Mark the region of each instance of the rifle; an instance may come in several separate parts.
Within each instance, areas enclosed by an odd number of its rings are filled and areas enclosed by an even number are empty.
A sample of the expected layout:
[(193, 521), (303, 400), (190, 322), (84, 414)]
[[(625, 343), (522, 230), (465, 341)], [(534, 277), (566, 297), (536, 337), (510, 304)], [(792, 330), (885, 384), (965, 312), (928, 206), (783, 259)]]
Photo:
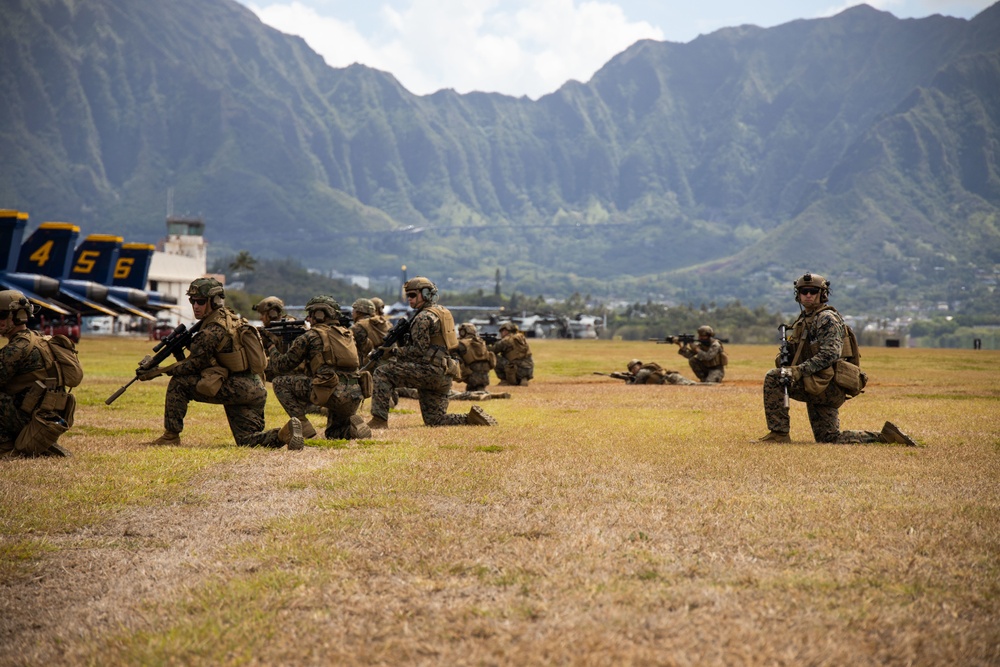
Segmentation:
[(305, 326), (306, 320), (283, 320), (264, 327), (264, 331), (280, 336), (283, 342), (287, 344), (290, 343), (307, 331)]
[[(675, 344), (680, 343), (686, 345), (698, 341), (697, 335), (693, 334), (677, 334), (679, 335), (667, 336), (661, 339), (659, 338), (649, 338), (649, 342), (655, 342), (658, 344)], [(729, 338), (715, 338), (722, 343), (729, 343)]]
[(388, 349), (402, 340), (409, 332), (412, 319), (416, 314), (416, 311), (410, 317), (402, 318), (396, 322), (396, 323), (386, 336), (380, 346), (369, 353), (366, 362), (359, 370), (364, 371), (375, 365)]
[(635, 375), (631, 373), (623, 372), (615, 372), (609, 373), (595, 372), (592, 374), (600, 375), (622, 380), (629, 382), (635, 379)]
[(199, 331), (202, 321), (198, 320), (189, 330), (182, 322), (173, 331), (163, 338), (154, 346), (152, 355), (148, 355), (139, 362), (138, 370), (134, 378), (120, 388), (105, 401), (106, 405), (110, 405), (147, 371), (154, 369), (172, 355), (178, 361), (185, 360), (184, 349), (189, 346), (194, 335)]
[(496, 343), (499, 339), (499, 333), (479, 333), (481, 339), (488, 345), (492, 345)]
[(782, 369), (779, 381), (784, 390), (784, 399), (783, 404), (785, 408), (789, 408), (789, 395), (788, 388), (792, 381), (791, 375), (786, 375), (783, 369), (791, 366), (793, 360), (791, 350), (787, 338), (787, 324), (780, 324), (778, 327), (780, 343), (779, 348), (779, 367)]

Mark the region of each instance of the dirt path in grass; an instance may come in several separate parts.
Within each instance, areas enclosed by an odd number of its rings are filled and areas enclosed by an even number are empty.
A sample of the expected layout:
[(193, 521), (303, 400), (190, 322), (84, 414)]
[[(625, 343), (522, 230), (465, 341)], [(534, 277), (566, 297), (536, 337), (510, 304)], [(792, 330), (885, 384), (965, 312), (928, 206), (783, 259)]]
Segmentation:
[(312, 502), (313, 491), (286, 488), (284, 481), (329, 463), (332, 451), (308, 448), (296, 454), (281, 450), (233, 464), (214, 468), (178, 502), (138, 509), (110, 518), (107, 522), (69, 534), (46, 537), (56, 548), (31, 576), (0, 588), (0, 664), (61, 664), (80, 662), (86, 656), (73, 653), (89, 645), (88, 638), (123, 628), (136, 629), (146, 623), (142, 611), (162, 600), (176, 600), (187, 590), (236, 568), (253, 568), (253, 563), (241, 563), (219, 558), (227, 548), (262, 531), (268, 520), (301, 512)]

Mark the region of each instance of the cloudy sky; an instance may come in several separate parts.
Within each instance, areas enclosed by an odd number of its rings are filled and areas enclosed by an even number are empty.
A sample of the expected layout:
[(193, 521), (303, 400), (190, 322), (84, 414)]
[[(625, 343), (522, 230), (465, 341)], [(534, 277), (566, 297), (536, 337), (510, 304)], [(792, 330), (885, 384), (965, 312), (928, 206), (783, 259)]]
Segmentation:
[[(283, 32), (300, 36), (332, 66), (341, 67), (358, 62), (393, 74), (409, 91), (423, 95), (448, 87), (462, 93), (475, 90), (535, 98), (553, 91), (569, 79), (586, 81), (613, 56), (642, 38), (684, 43), (723, 27), (745, 24), (769, 27), (797, 19), (830, 16), (858, 3), (854, 0), (605, 0), (240, 0), (267, 24)], [(991, 5), (993, 0), (869, 0), (868, 4), (901, 18), (917, 18), (935, 14), (969, 18)]]

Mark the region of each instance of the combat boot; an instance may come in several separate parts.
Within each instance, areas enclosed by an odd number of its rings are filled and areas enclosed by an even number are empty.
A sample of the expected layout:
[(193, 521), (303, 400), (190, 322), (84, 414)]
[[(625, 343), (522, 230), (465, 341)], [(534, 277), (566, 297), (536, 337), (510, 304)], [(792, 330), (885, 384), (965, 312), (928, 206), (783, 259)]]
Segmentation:
[(389, 428), (387, 420), (378, 417), (373, 415), (371, 419), (366, 423), (370, 430), (384, 430)]
[(164, 431), (164, 433), (158, 438), (152, 441), (143, 444), (158, 446), (162, 445), (173, 446), (179, 446), (181, 441), (178, 433), (168, 431)]
[(302, 428), (302, 435), (303, 439), (312, 439), (317, 437), (317, 432), (315, 428), (307, 418), (300, 420)]
[(361, 415), (353, 415), (350, 419), (349, 439), (363, 439), (370, 438), (372, 434), (372, 430), (365, 422)]
[(40, 456), (63, 457), (70, 457), (72, 453), (56, 443), (53, 443), (43, 452), (38, 455)]
[(302, 450), (304, 447), (304, 442), (302, 424), (298, 418), (293, 417), (278, 431), (278, 437), (279, 441), (286, 445), (289, 450)]
[(758, 441), (763, 442), (790, 443), (791, 441), (789, 434), (771, 431)]
[(497, 420), (493, 417), (485, 412), (480, 406), (476, 405), (471, 408), (468, 414), (466, 423), (469, 425), (492, 426), (498, 425)]
[(887, 443), (900, 444), (913, 447), (917, 446), (916, 442), (904, 433), (897, 427), (889, 421), (886, 421), (881, 431), (882, 441)]
[(525, 387), (529, 386), (529, 380), (526, 378), (520, 379), (519, 386)]

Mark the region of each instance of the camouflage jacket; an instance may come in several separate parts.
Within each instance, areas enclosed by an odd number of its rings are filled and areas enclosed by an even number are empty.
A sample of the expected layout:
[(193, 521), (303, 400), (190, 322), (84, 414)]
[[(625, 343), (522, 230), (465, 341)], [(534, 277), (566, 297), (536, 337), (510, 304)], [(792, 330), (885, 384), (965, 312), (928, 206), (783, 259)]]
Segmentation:
[(530, 347), (527, 342), (526, 338), (522, 332), (509, 335), (493, 344), (492, 351), (499, 357), (501, 356), (508, 361), (512, 361), (524, 359), (531, 359)]
[(707, 347), (696, 341), (688, 345), (678, 349), (678, 354), (689, 359), (693, 359), (708, 367), (720, 366), (723, 362), (722, 357), (723, 347), (721, 342), (713, 337)]
[(800, 367), (803, 375), (812, 375), (833, 365), (841, 356), (846, 333), (844, 321), (835, 309), (829, 306), (825, 306), (812, 313), (802, 312), (794, 324), (788, 339), (793, 346), (793, 358)]
[[(204, 318), (202, 326), (192, 338), (190, 346), (190, 354), (182, 361), (176, 363), (169, 371), (169, 375), (200, 375), (205, 369), (218, 364), (216, 354), (222, 352), (231, 352), (233, 348), (232, 335), (216, 317), (211, 316), (219, 311), (214, 311)], [(238, 319), (234, 312), (234, 317)]]
[(41, 338), (39, 333), (25, 329), (12, 335), (7, 345), (0, 349), (0, 387), (5, 393), (15, 394), (24, 388), (25, 380), (43, 379), (46, 377), (45, 362), (34, 338)]
[(423, 363), (434, 363), (449, 357), (447, 349), (440, 345), (433, 344), (431, 339), (439, 339), (443, 337), (441, 320), (428, 308), (423, 308), (416, 314), (411, 322), (409, 331), (408, 342), (400, 347), (396, 357), (401, 361)]
[(367, 317), (356, 322), (350, 327), (356, 341), (359, 358), (365, 358), (375, 349), (381, 345), (390, 328), (388, 322), (384, 317), (378, 316), (374, 317)]

